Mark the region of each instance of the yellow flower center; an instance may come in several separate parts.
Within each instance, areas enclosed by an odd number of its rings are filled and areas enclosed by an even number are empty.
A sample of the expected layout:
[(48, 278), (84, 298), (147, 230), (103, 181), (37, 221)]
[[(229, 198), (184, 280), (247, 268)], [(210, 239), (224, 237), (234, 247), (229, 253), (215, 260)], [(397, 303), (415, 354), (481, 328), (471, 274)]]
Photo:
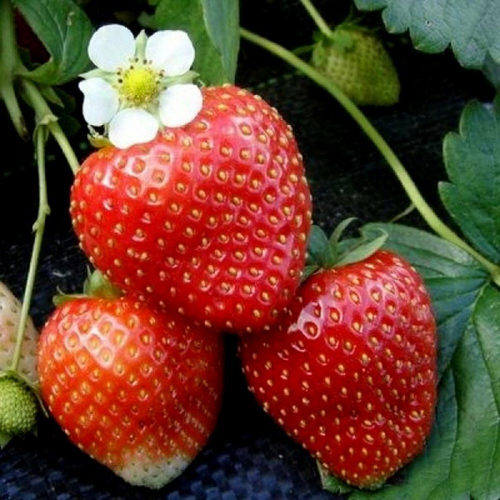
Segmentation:
[(119, 92), (122, 98), (126, 100), (132, 105), (136, 107), (146, 106), (155, 100), (158, 96), (160, 89), (158, 73), (147, 67), (132, 67), (126, 70), (119, 80), (120, 86)]

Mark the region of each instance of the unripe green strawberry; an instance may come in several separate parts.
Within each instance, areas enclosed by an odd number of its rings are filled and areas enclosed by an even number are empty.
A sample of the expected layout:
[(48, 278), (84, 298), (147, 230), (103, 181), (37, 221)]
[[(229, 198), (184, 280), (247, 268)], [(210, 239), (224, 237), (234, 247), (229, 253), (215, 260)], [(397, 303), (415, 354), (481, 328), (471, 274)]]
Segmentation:
[(359, 105), (368, 105), (383, 106), (392, 105), (398, 102), (400, 91), (400, 84), (397, 71), (389, 55), (381, 41), (374, 33), (351, 24), (341, 25), (331, 32), (330, 37), (322, 36), (316, 44), (311, 55), (311, 65), (321, 73), (332, 81), (354, 102)]
[(0, 378), (0, 436), (8, 438), (12, 436), (26, 434), (34, 430), (37, 421), (38, 403), (36, 397), (32, 391), (25, 383), (14, 377), (5, 376)]

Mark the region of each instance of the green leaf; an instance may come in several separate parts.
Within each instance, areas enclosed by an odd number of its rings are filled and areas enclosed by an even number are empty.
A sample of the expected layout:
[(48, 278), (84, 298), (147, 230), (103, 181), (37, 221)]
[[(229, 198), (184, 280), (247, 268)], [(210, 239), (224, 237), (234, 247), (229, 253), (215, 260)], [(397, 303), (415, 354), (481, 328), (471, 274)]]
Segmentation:
[(451, 133), (446, 136), (444, 143), (444, 159), (450, 183), (441, 183), (439, 191), (442, 201), (461, 229), (464, 234), (483, 255), (496, 262), (500, 262), (500, 205), (499, 201), (500, 187), (500, 101), (496, 100), (493, 109), (488, 109), (479, 102), (471, 102), (465, 108), (462, 114), (458, 133)]
[(195, 47), (196, 56), (193, 68), (199, 75), (205, 85), (219, 85), (225, 83), (234, 83), (235, 79), (239, 49), (239, 2), (232, 0), (158, 0), (156, 4), (154, 13), (151, 17), (141, 16), (141, 22), (156, 30), (163, 29), (180, 29), (188, 33)]
[(355, 0), (355, 6), (361, 10), (374, 10), (383, 9), (383, 19), (388, 31), (394, 33), (401, 33), (409, 31), (413, 43), (416, 48), (428, 53), (437, 53), (442, 52), (450, 46), (459, 62), (465, 67), (479, 69), (483, 66), (488, 54), (496, 61), (500, 61), (500, 10), (497, 2), (486, 0), (432, 0), (428, 1), (416, 0)]
[(500, 91), (500, 62), (497, 62), (492, 59), (490, 55), (486, 59), (484, 64), (482, 68), (482, 71), (487, 80), (488, 80), (497, 92)]
[(371, 492), (356, 490), (349, 496), (349, 500), (470, 500), (492, 500), (500, 498), (500, 291), (489, 283), (489, 274), (464, 251), (438, 237), (417, 229), (395, 224), (369, 224), (363, 228), (363, 233), (370, 235), (382, 229), (389, 234), (385, 247), (398, 253), (415, 266), (422, 276), (431, 295), (437, 321), (439, 337), (438, 366), (440, 377), (435, 423), (425, 451), (406, 467), (395, 482), (390, 481), (379, 490)]
[(93, 26), (85, 13), (72, 0), (13, 0), (13, 4), (23, 15), (35, 33), (47, 49), (51, 56), (50, 60), (29, 73), (23, 75), (39, 83), (49, 86), (64, 84), (72, 80), (89, 68), (90, 63), (86, 50), (93, 31)]

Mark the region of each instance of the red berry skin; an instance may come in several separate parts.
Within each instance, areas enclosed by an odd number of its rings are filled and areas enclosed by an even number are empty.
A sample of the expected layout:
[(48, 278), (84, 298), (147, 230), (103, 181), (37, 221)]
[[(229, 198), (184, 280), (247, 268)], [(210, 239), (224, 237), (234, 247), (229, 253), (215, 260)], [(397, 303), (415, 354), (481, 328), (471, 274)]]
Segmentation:
[(254, 332), (268, 328), (290, 301), (300, 283), (311, 222), (311, 195), (304, 173), (303, 161), (290, 127), (276, 111), (262, 99), (238, 87), (227, 85), (203, 89), (204, 105), (197, 118), (184, 127), (165, 130), (149, 143), (124, 149), (105, 148), (90, 155), (77, 173), (71, 192), (70, 212), (81, 247), (92, 263), (117, 285), (163, 307), (173, 308), (204, 326), (237, 333)]
[(410, 265), (394, 254), (381, 250), (362, 262), (318, 272), (305, 281), (297, 293), (287, 318), (269, 333), (240, 339), (240, 354), (243, 371), (251, 390), (260, 404), (290, 436), (305, 447), (330, 473), (352, 485), (363, 488), (377, 487), (422, 451), (433, 424), (436, 399), (436, 327), (429, 296), (420, 277)]
[(49, 411), (75, 445), (131, 484), (160, 489), (178, 476), (200, 452), (215, 428), (221, 404), (223, 377), (223, 342), (220, 336), (191, 326), (181, 317), (158, 312), (140, 302), (128, 298), (114, 299), (81, 298), (70, 301), (56, 309), (43, 327), (39, 342), (38, 357), (41, 395)]

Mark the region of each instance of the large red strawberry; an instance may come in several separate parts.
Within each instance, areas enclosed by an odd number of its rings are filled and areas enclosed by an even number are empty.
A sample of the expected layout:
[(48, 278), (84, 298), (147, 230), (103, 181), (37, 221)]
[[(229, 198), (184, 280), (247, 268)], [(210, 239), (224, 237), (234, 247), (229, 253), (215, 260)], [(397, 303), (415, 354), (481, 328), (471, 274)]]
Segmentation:
[(289, 302), (298, 287), (305, 258), (307, 237), (311, 221), (311, 198), (301, 155), (290, 127), (273, 107), (257, 96), (234, 85), (203, 88), (204, 105), (197, 118), (184, 127), (163, 130), (152, 142), (123, 149), (108, 147), (90, 154), (77, 173), (71, 193), (71, 217), (82, 248), (93, 264), (124, 290), (133, 291), (141, 297), (172, 308), (206, 326), (237, 332), (247, 332), (267, 329)]
[(92, 297), (74, 299), (57, 307), (44, 326), (40, 337), (38, 359), (42, 396), (50, 412), (74, 444), (131, 484), (159, 488), (170, 482), (185, 469), (203, 448), (215, 427), (221, 402), (223, 371), (223, 344), (220, 336), (191, 326), (178, 315), (160, 313), (142, 303), (130, 298), (106, 299)]
[(432, 426), (436, 399), (436, 327), (429, 295), (419, 274), (401, 257), (388, 251), (379, 250), (358, 262), (318, 270), (303, 283), (294, 299), (289, 314), (270, 333), (241, 339), (240, 351), (242, 366), (250, 388), (257, 400), (284, 430), (307, 449), (331, 474), (352, 485), (365, 488), (377, 487), (422, 451)]

